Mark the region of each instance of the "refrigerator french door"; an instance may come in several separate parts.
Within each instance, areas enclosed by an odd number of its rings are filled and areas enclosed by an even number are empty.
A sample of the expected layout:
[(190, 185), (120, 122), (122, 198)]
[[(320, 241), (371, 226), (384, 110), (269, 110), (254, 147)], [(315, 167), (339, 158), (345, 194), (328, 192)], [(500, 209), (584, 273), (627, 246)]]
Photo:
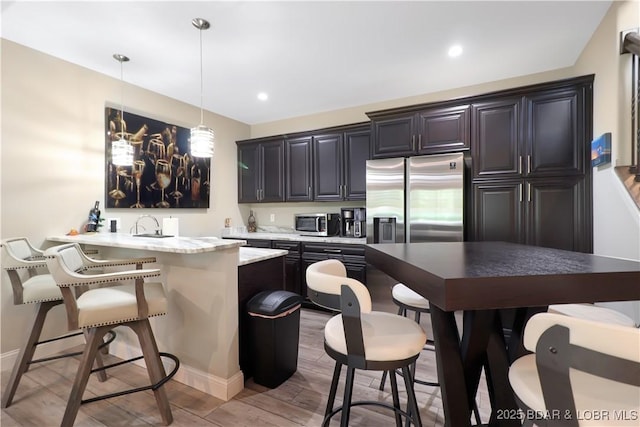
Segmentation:
[(373, 160), (367, 161), (366, 169), (367, 187), (367, 243), (402, 243), (438, 241), (462, 241), (464, 237), (464, 161), (462, 153), (447, 154)]

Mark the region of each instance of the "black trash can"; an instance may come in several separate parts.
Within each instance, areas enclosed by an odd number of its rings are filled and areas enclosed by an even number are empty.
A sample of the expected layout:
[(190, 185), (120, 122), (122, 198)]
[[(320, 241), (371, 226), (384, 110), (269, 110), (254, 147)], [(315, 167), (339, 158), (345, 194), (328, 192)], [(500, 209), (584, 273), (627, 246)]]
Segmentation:
[(255, 383), (271, 388), (277, 387), (290, 377), (297, 369), (298, 348), (299, 344), (300, 310), (302, 297), (296, 293), (281, 290), (275, 291), (264, 291), (257, 294), (249, 300), (246, 307), (249, 317), (249, 327), (251, 338), (251, 345), (253, 364), (253, 377)]

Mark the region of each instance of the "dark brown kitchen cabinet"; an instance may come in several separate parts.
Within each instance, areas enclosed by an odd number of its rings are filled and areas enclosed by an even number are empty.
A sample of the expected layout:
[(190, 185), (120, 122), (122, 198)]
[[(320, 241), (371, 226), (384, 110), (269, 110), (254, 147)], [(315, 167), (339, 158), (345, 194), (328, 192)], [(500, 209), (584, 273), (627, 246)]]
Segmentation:
[(345, 200), (366, 200), (366, 161), (370, 159), (370, 128), (367, 126), (345, 132), (344, 137), (344, 174), (345, 196)]
[(470, 148), (470, 131), (469, 106), (466, 105), (444, 108), (434, 108), (418, 113), (418, 129), (417, 154), (428, 154), (449, 152), (466, 150)]
[(343, 165), (342, 134), (330, 134), (328, 135), (313, 136), (313, 179), (313, 199), (318, 201), (337, 200), (342, 200), (344, 196), (343, 173)]
[(292, 241), (272, 241), (272, 249), (283, 249), (288, 251), (288, 255), (285, 255), (285, 290), (287, 290), (302, 295), (302, 278), (301, 273), (302, 269), (301, 254), (301, 243)]
[[(587, 139), (585, 135), (585, 86), (571, 88), (545, 91), (525, 96), (526, 130), (524, 137), (526, 160), (523, 165), (523, 173), (530, 177), (569, 175), (582, 175), (585, 171), (585, 149), (584, 144)], [(586, 160), (590, 161), (590, 156), (586, 156)]]
[(313, 201), (312, 184), (312, 136), (286, 139), (286, 201)]
[(320, 201), (366, 200), (366, 162), (370, 157), (370, 132), (367, 126), (338, 133), (313, 136), (313, 200)]
[(238, 203), (269, 202), (280, 202), (285, 200), (284, 153), (284, 139), (279, 139), (247, 143), (238, 142), (237, 154), (238, 160)]
[(570, 88), (547, 90), (520, 96), (475, 103), (472, 107), (473, 151), (473, 178), (565, 176), (584, 174), (585, 168), (584, 146), (585, 132), (584, 86)]
[(585, 179), (581, 177), (557, 177), (477, 182), (473, 184), (474, 213), (473, 220), (474, 240), (483, 241), (504, 241), (576, 251), (591, 252), (591, 226), (587, 216), (588, 208), (585, 192)]
[(431, 108), (425, 110), (386, 115), (382, 112), (375, 115), (372, 120), (373, 158), (382, 158), (451, 152), (469, 149), (470, 143), (470, 134), (469, 105), (457, 105), (456, 106)]
[(474, 178), (491, 177), (518, 177), (521, 173), (521, 155), (520, 143), (522, 131), (521, 116), (523, 102), (522, 97), (516, 97), (497, 100), (493, 100), (474, 104), (471, 111), (472, 117), (473, 140), (472, 149), (472, 169)]
[(587, 217), (587, 203), (585, 189), (585, 179), (581, 177), (533, 179), (525, 181), (526, 207), (526, 242), (532, 245), (584, 252), (592, 252), (592, 226)]
[(517, 243), (524, 243), (523, 232), (523, 195), (522, 180), (503, 180), (501, 181), (483, 182), (473, 184), (473, 197), (474, 201), (473, 212), (473, 222), (472, 227), (474, 231), (473, 241), (503, 241)]

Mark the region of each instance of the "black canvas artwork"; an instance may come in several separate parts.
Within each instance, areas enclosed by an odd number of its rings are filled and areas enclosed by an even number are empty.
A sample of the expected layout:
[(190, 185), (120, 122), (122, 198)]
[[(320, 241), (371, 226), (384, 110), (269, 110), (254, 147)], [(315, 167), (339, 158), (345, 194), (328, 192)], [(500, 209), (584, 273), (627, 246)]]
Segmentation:
[[(110, 208), (208, 208), (210, 197), (210, 159), (192, 157), (189, 152), (190, 129), (129, 113), (124, 111), (124, 121), (120, 120), (121, 111), (107, 106), (105, 110), (106, 196), (105, 207)], [(130, 166), (117, 166), (112, 163), (111, 152), (111, 142), (123, 135), (130, 142), (134, 149), (134, 164)]]

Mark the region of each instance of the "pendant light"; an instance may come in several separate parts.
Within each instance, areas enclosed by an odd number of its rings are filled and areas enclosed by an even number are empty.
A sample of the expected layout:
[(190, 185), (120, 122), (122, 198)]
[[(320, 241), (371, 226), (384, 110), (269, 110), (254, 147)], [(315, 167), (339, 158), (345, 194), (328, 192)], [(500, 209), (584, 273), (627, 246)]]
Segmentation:
[(120, 78), (121, 82), (121, 104), (120, 119), (121, 123), (119, 139), (113, 140), (111, 144), (112, 164), (118, 166), (129, 166), (133, 165), (134, 159), (134, 148), (125, 138), (126, 131), (124, 123), (123, 101), (124, 93), (123, 68), (123, 63), (130, 61), (127, 56), (120, 54), (114, 54), (113, 58), (120, 62), (120, 68), (121, 74)]
[(210, 28), (210, 24), (207, 20), (200, 18), (194, 18), (192, 21), (192, 25), (198, 29), (200, 34), (200, 108), (201, 112), (199, 125), (191, 129), (190, 137), (191, 145), (191, 155), (195, 157), (209, 158), (213, 157), (215, 139), (213, 130), (203, 124), (203, 85), (202, 44), (202, 31)]

